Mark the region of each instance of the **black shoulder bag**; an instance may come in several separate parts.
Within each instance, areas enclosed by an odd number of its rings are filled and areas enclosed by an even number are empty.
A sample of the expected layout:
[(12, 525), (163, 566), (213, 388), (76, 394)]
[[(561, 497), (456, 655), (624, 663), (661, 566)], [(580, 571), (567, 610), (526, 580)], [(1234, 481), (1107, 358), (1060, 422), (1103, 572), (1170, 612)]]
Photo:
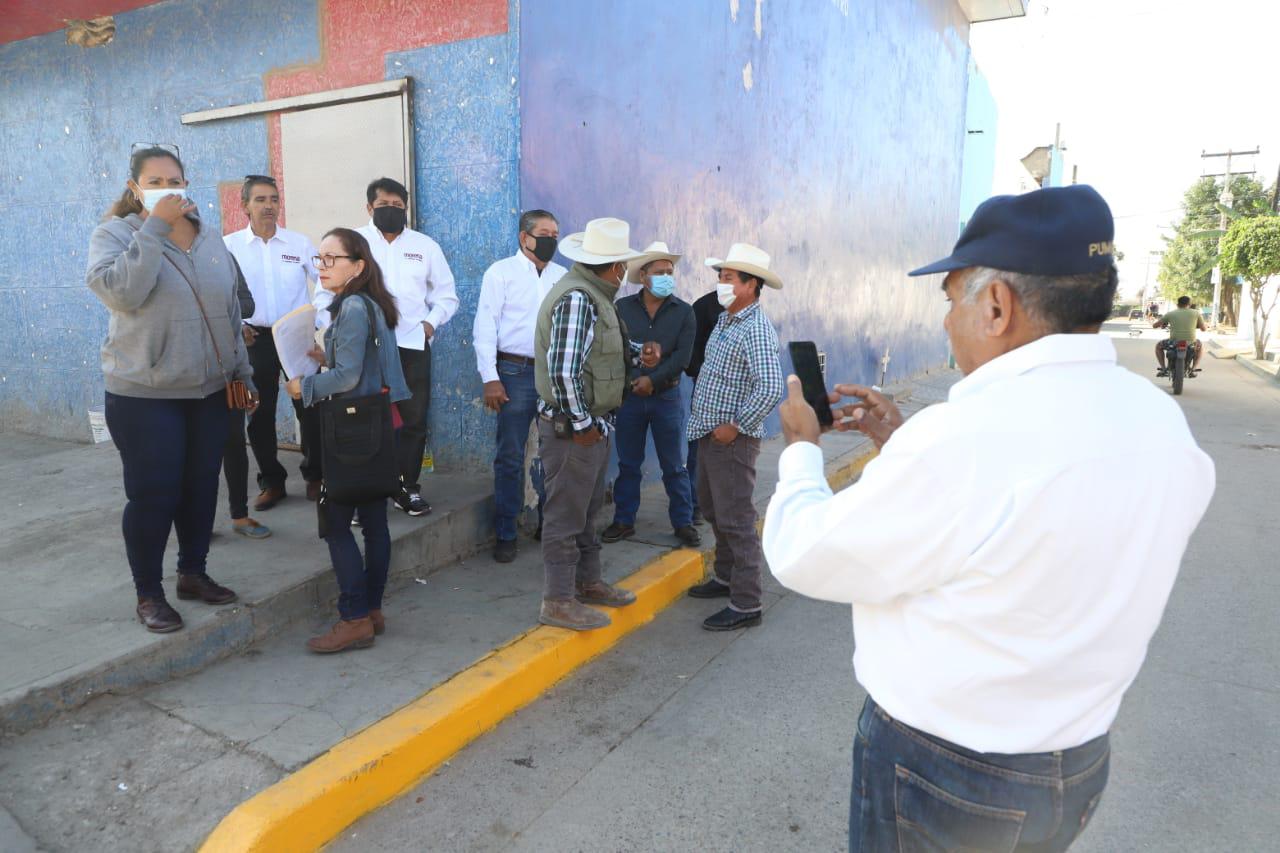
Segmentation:
[[(400, 488), (390, 401), (385, 392), (359, 397), (328, 398), (319, 403), (323, 481), (322, 502), (329, 500), (344, 505), (353, 506), (396, 495)], [(364, 293), (356, 294), (365, 301), (369, 320), (369, 333), (376, 349), (382, 346), (376, 331), (375, 305)], [(381, 356), (377, 361), (381, 378)], [(328, 367), (335, 367), (331, 356)]]

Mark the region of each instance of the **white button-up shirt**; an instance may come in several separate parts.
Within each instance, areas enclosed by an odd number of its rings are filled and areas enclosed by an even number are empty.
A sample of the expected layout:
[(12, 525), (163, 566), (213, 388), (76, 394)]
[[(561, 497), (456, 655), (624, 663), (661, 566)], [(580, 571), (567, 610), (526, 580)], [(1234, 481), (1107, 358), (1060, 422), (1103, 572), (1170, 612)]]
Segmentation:
[(788, 447), (780, 457), (780, 481), (768, 509), (762, 542), (773, 574), (786, 586), (811, 597), (852, 604), (857, 678), (887, 713), (914, 727), (977, 752), (1030, 753), (1072, 748), (1108, 731), (1159, 622), (1187, 544), (1214, 491), (1214, 465), (1193, 439), (1179, 405), (1149, 381), (1117, 366), (1113, 343), (1101, 335), (1047, 336), (986, 363), (952, 388), (948, 402), (924, 409), (897, 430), (855, 484), (833, 497), (825, 481), (820, 448), (803, 441)]
[(253, 326), (269, 327), (286, 314), (309, 302), (308, 279), (316, 281), (317, 275), (311, 259), (317, 252), (308, 238), (301, 234), (278, 227), (271, 240), (265, 241), (255, 235), (251, 226), (223, 237), (224, 243), (237, 260), (254, 299), (255, 312), (244, 321)]
[(567, 271), (563, 266), (549, 261), (540, 276), (533, 261), (520, 251), (512, 256), (493, 263), (484, 274), (473, 327), (473, 340), (479, 373), (483, 382), (497, 381), (499, 377), (496, 366), (497, 352), (528, 357), (534, 357), (534, 341), (538, 311), (544, 298)]
[[(407, 228), (389, 243), (371, 221), (358, 230), (368, 241), (387, 288), (394, 298), (400, 317), (394, 332), (400, 348), (422, 350), (428, 345), (422, 323), (427, 322), (438, 332), (453, 316), (459, 305), (452, 273), (439, 245), (431, 237)], [(317, 301), (317, 308), (325, 308), (331, 299)]]

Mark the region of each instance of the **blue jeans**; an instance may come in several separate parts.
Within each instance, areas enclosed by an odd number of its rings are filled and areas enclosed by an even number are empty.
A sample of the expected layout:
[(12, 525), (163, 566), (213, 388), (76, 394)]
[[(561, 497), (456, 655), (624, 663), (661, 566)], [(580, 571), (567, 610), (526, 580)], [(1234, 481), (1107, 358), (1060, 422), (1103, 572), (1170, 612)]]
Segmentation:
[[(387, 500), (381, 499), (357, 506), (325, 502), (329, 534), (326, 539), (340, 592), (338, 606), (341, 619), (352, 620), (367, 617), (369, 609), (381, 609), (389, 569), (391, 542), (387, 519)], [(365, 547), (364, 557), (360, 553), (351, 530), (351, 521), (358, 510)]]
[[(494, 470), (495, 531), (497, 540), (514, 540), (517, 533), (517, 518), (523, 508), (525, 450), (532, 422), (537, 416), (536, 408), (538, 399), (532, 366), (499, 360), (497, 366), (500, 380), (509, 399), (498, 412)], [(530, 472), (539, 500), (540, 517), (544, 496), (543, 469), (539, 460), (535, 460)]]
[(892, 718), (868, 696), (858, 722), (854, 748), (849, 847), (851, 853), (887, 853), (901, 851), (979, 850), (1047, 853), (1066, 850), (1082, 832), (1098, 806), (1109, 772), (1109, 736), (1104, 735), (1069, 750), (1031, 754), (1000, 754), (978, 753), (921, 732)]
[(179, 544), (178, 573), (204, 575), (216, 508), (219, 475), (229, 427), (225, 392), (221, 389), (204, 399), (154, 399), (105, 394), (105, 418), (114, 443), (121, 456), (126, 502), (121, 528), (138, 597), (163, 598), (162, 578), (164, 554), (171, 529), (175, 530)]
[(669, 503), (668, 512), (673, 530), (692, 524), (693, 500), (689, 474), (684, 465), (685, 437), (685, 415), (677, 387), (646, 397), (633, 394), (625, 399), (616, 416), (616, 442), (619, 470), (614, 484), (615, 524), (634, 525), (640, 502), (641, 470), (645, 458), (647, 434), (651, 429)]

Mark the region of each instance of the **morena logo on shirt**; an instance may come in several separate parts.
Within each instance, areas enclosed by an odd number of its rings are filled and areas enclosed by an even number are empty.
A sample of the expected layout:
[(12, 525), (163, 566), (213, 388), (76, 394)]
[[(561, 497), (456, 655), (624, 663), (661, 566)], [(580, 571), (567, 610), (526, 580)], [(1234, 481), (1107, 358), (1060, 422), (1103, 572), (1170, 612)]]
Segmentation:
[(292, 255), (285, 254), (281, 254), (281, 260), (287, 262), (300, 264), (302, 260), (301, 257)]
[(405, 252), (403, 256), (405, 260), (411, 260), (420, 262), (424, 262), (424, 255), (417, 253), (411, 253)]

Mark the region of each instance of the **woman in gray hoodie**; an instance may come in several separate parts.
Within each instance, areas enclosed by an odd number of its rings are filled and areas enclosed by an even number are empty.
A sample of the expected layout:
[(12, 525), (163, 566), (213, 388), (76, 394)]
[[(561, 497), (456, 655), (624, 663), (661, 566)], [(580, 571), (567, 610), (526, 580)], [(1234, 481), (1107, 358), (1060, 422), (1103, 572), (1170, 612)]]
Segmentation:
[(229, 379), (242, 379), (253, 393), (250, 365), (241, 335), (241, 315), (236, 292), (237, 269), (219, 234), (202, 225), (186, 193), (187, 182), (176, 149), (149, 147), (133, 152), (127, 189), (91, 237), (86, 284), (110, 311), (109, 332), (102, 349), (107, 424), (122, 460), (126, 502), (121, 525), (138, 598), (137, 615), (147, 629), (160, 634), (181, 629), (182, 618), (168, 603), (161, 583), (164, 554), (171, 528), (176, 530), (179, 545), (177, 597), (224, 605), (237, 599), (235, 593), (208, 578), (206, 561), (216, 509), (218, 482), (229, 417), (225, 386)]

